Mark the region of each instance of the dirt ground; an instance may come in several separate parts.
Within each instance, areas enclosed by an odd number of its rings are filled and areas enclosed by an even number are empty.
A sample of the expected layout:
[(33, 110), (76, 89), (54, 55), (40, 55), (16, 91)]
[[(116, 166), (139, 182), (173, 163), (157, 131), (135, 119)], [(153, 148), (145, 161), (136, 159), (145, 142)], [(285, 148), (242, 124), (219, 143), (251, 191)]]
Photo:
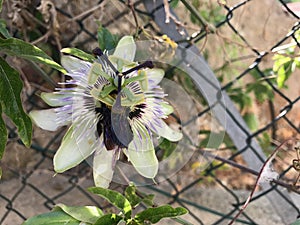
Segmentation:
[[(61, 175), (54, 176), (52, 163), (50, 159), (44, 157), (34, 149), (27, 149), (12, 140), (7, 144), (7, 150), (1, 163), (3, 171), (3, 178), (0, 182), (0, 220), (5, 215), (10, 207), (16, 209), (26, 217), (49, 211), (45, 206), (48, 198), (55, 198), (56, 203), (60, 202), (71, 205), (95, 204), (78, 188), (73, 188), (67, 195), (59, 196), (59, 194), (71, 187), (68, 177)], [(254, 0), (246, 3), (247, 7), (237, 11), (231, 22), (247, 41), (251, 47), (256, 49), (260, 52), (270, 51), (271, 47), (287, 34), (292, 26), (297, 20), (286, 14), (276, 1), (266, 0)], [(224, 46), (224, 42), (230, 42), (245, 55), (254, 55), (249, 46), (241, 45), (239, 40), (232, 40), (233, 34), (229, 27), (220, 28), (219, 35), (211, 35), (207, 38), (203, 52), (207, 51), (211, 54), (207, 61), (214, 70), (227, 61), (231, 54)], [(198, 204), (203, 204), (212, 209), (228, 212), (228, 206), (232, 199), (218, 185), (214, 183), (208, 188), (197, 186), (183, 196), (189, 199), (194, 199)], [(242, 200), (245, 200), (249, 192), (249, 188), (253, 185), (254, 179), (247, 174), (239, 173), (235, 170), (226, 169), (217, 172), (217, 177), (238, 193)], [(249, 207), (249, 214), (260, 218), (259, 224), (279, 225), (284, 223), (273, 209), (271, 203), (266, 200), (261, 200)], [(121, 11), (121, 5), (117, 4), (107, 4), (94, 13), (90, 19), (85, 21), (84, 26), (91, 30), (95, 29), (95, 21), (99, 20), (104, 24)], [(54, 1), (57, 8), (64, 7), (73, 16), (77, 15), (92, 8), (91, 1), (74, 1), (73, 5), (66, 1)], [(265, 104), (254, 103), (253, 107), (246, 109), (258, 115), (259, 121), (259, 126), (262, 127), (270, 121), (269, 106)], [(286, 82), (289, 88), (283, 91), (291, 100), (300, 97), (299, 70)], [(75, 26), (75, 20), (63, 23), (59, 20), (67, 20), (60, 13), (58, 17), (63, 33), (61, 42), (64, 46), (68, 39), (79, 30), (69, 28)], [(35, 128), (34, 133), (34, 143), (42, 148), (54, 138), (56, 134), (52, 132), (48, 132)], [(126, 16), (127, 21), (123, 24), (113, 23), (109, 28), (112, 33), (126, 34), (133, 30), (134, 24), (133, 20), (130, 16)], [(173, 178), (182, 182), (179, 186), (183, 187), (198, 175), (196, 169), (184, 168), (183, 172)], [(294, 133), (285, 122), (279, 121), (277, 135), (281, 141), (294, 135)], [(252, 64), (255, 56), (237, 63), (231, 62), (231, 66), (237, 72), (231, 76), (237, 75)], [(11, 211), (2, 223), (3, 225), (20, 224), (24, 220), (15, 212)], [(292, 112), (287, 116), (299, 127), (300, 115), (300, 106), (299, 102), (293, 106)], [(276, 114), (288, 103), (279, 96), (275, 96), (274, 104)], [(90, 173), (88, 177), (83, 177), (79, 182), (78, 186), (84, 188), (92, 185)], [(205, 224), (211, 224), (217, 218), (206, 212), (202, 212), (201, 217), (205, 219)], [(84, 42), (88, 37), (84, 35), (78, 35), (70, 45), (76, 45)], [(272, 53), (260, 65), (263, 69), (272, 66)], [(180, 20), (189, 24), (189, 20), (185, 21), (186, 9), (177, 11)], [(50, 149), (55, 151), (59, 145), (59, 139), (55, 139), (54, 143), (50, 144)], [(31, 171), (33, 172), (25, 185), (21, 177)], [(10, 199), (19, 191), (21, 193), (14, 199), (12, 207), (4, 197)], [(235, 0), (228, 0), (227, 5), (232, 6), (241, 1)], [(29, 81), (29, 86), (41, 80), (34, 78)], [(166, 202), (163, 196), (157, 196), (158, 201)], [(85, 49), (94, 47), (95, 43), (91, 45), (82, 45)], [(38, 160), (43, 160), (42, 164), (35, 170)], [(192, 217), (187, 216), (187, 219), (196, 224)], [(13, 171), (17, 171), (22, 176), (17, 176)], [(203, 47), (203, 42), (199, 42), (199, 48)], [(51, 87), (47, 86), (43, 90), (51, 90)], [(247, 78), (244, 82), (249, 82), (252, 78)], [(110, 10), (114, 11), (111, 13), (102, 13)], [(290, 159), (296, 156), (291, 154)], [(298, 176), (295, 172), (292, 177)], [(165, 190), (171, 187), (166, 185)], [(37, 188), (42, 194), (36, 192)], [(181, 178), (187, 175), (187, 179)], [(197, 214), (197, 208), (193, 213)]]

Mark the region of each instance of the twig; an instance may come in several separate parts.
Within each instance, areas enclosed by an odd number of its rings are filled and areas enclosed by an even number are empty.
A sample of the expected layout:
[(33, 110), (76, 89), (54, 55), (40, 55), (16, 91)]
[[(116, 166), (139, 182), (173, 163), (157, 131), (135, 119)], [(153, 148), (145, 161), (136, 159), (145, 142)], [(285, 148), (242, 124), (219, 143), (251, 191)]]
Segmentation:
[(64, 24), (78, 20), (92, 13), (98, 9), (103, 7), (103, 4), (98, 4), (100, 5), (97, 5), (86, 11), (85, 11), (82, 13), (78, 15), (68, 19), (68, 20), (62, 23), (61, 25), (65, 25)]
[(203, 27), (207, 27), (210, 32), (215, 33), (216, 29), (215, 26), (209, 23), (202, 17), (191, 3), (186, 1), (187, 0), (181, 0), (181, 1), (190, 12), (193, 13), (193, 14), (199, 21), (202, 25)]
[[(177, 26), (178, 27), (182, 27), (184, 26), (171, 12), (168, 0), (163, 0), (164, 7), (165, 13), (165, 23), (170, 23), (170, 19), (172, 19)], [(182, 33), (182, 31), (178, 31), (181, 33)]]
[(138, 31), (140, 27), (138, 21), (135, 11), (134, 6), (134, 2), (133, 4), (132, 0), (128, 0), (128, 5), (133, 15), (135, 23), (136, 29), (136, 36), (138, 33)]
[[(293, 140), (295, 140), (295, 138), (290, 138), (281, 143), (272, 153), (264, 163), (259, 173), (254, 186), (249, 196), (246, 201), (242, 207), (236, 215), (229, 223), (228, 225), (232, 225), (240, 215), (246, 208), (251, 200), (258, 186), (261, 182), (263, 178), (266, 179), (265, 176), (262, 176), (266, 173), (265, 170), (267, 169), (274, 158), (281, 149), (283, 145), (285, 145), (288, 141)], [(272, 178), (268, 177), (273, 180), (270, 181), (276, 181), (271, 177)]]

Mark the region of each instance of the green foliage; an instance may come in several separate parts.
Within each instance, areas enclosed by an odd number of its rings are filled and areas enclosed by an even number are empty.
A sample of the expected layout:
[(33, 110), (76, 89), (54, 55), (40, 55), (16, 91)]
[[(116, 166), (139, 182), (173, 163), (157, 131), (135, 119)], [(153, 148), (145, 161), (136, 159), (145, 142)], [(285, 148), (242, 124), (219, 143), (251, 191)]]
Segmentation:
[(98, 195), (104, 198), (110, 202), (113, 205), (122, 211), (126, 218), (129, 218), (131, 214), (132, 210), (131, 204), (130, 203), (127, 198), (126, 198), (121, 194), (118, 192), (111, 190), (99, 187), (92, 187), (88, 189), (90, 192)]
[(67, 206), (63, 204), (57, 204), (53, 210), (54, 211), (62, 211), (70, 216), (75, 219), (79, 221), (91, 224), (94, 224), (98, 219), (100, 217), (104, 215), (102, 211), (98, 208), (94, 206), (83, 206), (73, 207)]
[(244, 119), (248, 126), (251, 131), (254, 131), (258, 129), (258, 122), (257, 118), (255, 114), (251, 112), (248, 112), (243, 115), (243, 119)]
[(243, 88), (241, 87), (234, 87), (236, 88), (231, 88), (227, 89), (228, 94), (232, 101), (236, 103), (240, 108), (240, 110), (242, 110), (246, 107), (250, 107), (252, 104), (252, 100), (249, 94), (245, 92)]
[(94, 225), (118, 225), (119, 223), (123, 218), (121, 216), (114, 214), (107, 214), (103, 216), (98, 219)]
[(142, 203), (146, 203), (147, 206), (152, 205), (153, 195), (148, 195), (137, 191), (136, 187), (131, 184), (126, 189), (124, 195), (123, 195), (118, 192), (107, 189), (96, 187), (92, 187), (87, 190), (107, 200), (114, 206), (120, 210), (119, 214), (112, 213), (104, 214), (99, 208), (92, 206), (74, 207), (70, 207), (59, 203), (51, 212), (35, 216), (25, 221), (22, 225), (45, 225), (64, 224), (77, 225), (81, 224), (92, 225), (101, 225), (105, 224), (110, 225), (124, 224), (131, 225), (135, 225), (154, 224), (164, 218), (171, 218), (180, 216), (189, 212), (181, 207), (174, 208), (169, 205), (165, 205), (157, 207), (150, 207), (136, 214), (136, 215), (132, 217), (132, 209), (137, 207)]
[(8, 38), (10, 38), (11, 37), (7, 29), (6, 28), (6, 21), (2, 19), (0, 19), (0, 33), (3, 37)]
[(81, 222), (77, 220), (71, 216), (62, 211), (51, 211), (51, 212), (39, 215), (32, 217), (24, 222), (22, 225), (80, 225)]
[(117, 35), (111, 34), (111, 32), (106, 28), (100, 25), (97, 32), (99, 48), (102, 50), (111, 50), (115, 48), (116, 47), (119, 40), (119, 38)]
[(177, 7), (177, 6), (179, 2), (179, 0), (172, 0), (170, 3), (170, 7), (173, 8)]
[[(278, 88), (282, 88), (285, 87), (285, 83), (290, 76), (295, 70), (296, 68), (300, 68), (300, 61), (299, 52), (296, 52), (296, 44), (293, 40), (287, 47), (277, 51), (273, 58), (274, 62), (273, 66), (273, 70), (275, 74), (277, 77), (277, 84)], [(300, 31), (298, 30), (294, 35), (298, 42), (299, 40), (300, 42)]]
[(185, 209), (181, 207), (174, 208), (169, 205), (165, 205), (154, 208), (149, 208), (139, 213), (135, 216), (135, 219), (138, 224), (144, 224), (145, 222), (149, 222), (154, 224), (158, 222), (163, 218), (170, 217), (174, 217), (186, 214), (188, 211)]
[(163, 160), (167, 158), (173, 153), (177, 146), (177, 144), (168, 140), (164, 138), (160, 144), (159, 143), (159, 147), (162, 151), (163, 149), (163, 153), (162, 160)]
[[(31, 143), (32, 129), (31, 120), (24, 111), (22, 105), (20, 96), (23, 85), (21, 80), (17, 71), (10, 66), (4, 59), (0, 58), (0, 102), (1, 114), (4, 113), (13, 121), (17, 128), (20, 137), (25, 146), (29, 147)], [(30, 61), (37, 62), (47, 65), (64, 73), (66, 72), (60, 65), (55, 62), (43, 51), (35, 46), (15, 38), (8, 38), (6, 39), (0, 38), (0, 53), (12, 56), (16, 56)], [(7, 131), (3, 120), (1, 116), (0, 123), (0, 160), (3, 154), (7, 139)], [(6, 37), (10, 36), (3, 24), (6, 24), (2, 21), (0, 21), (0, 28), (2, 36)]]
[[(0, 159), (2, 158), (4, 150), (6, 145), (7, 137), (7, 132), (5, 124), (2, 117), (2, 107), (0, 103)], [(1, 179), (1, 175), (0, 177)]]
[(63, 53), (75, 56), (81, 59), (87, 61), (92, 62), (96, 59), (95, 58), (94, 56), (83, 51), (79, 49), (75, 48), (64, 48), (60, 51)]
[[(192, 0), (191, 4), (197, 9), (202, 18), (206, 21), (210, 23), (217, 24), (222, 21), (226, 18), (225, 14), (222, 13), (222, 7), (219, 5), (213, 2), (209, 1), (210, 2), (198, 0)], [(193, 23), (197, 24), (201, 24), (198, 20), (196, 16), (192, 13), (191, 12), (190, 18)]]
[(67, 72), (58, 64), (51, 59), (47, 54), (37, 47), (21, 40), (15, 38), (11, 38), (5, 39), (0, 38), (0, 51), (8, 55), (15, 56), (29, 60), (47, 65), (63, 73)]
[[(19, 77), (18, 72), (9, 66), (4, 60), (0, 58), (0, 104), (4, 113), (12, 120), (17, 127), (21, 139), (26, 146), (29, 147), (31, 142), (32, 128), (31, 121), (29, 117), (25, 113), (22, 106), (21, 102), (20, 95), (22, 88), (22, 83)], [(1, 144), (0, 155), (4, 151), (3, 144)], [(4, 142), (2, 143), (6, 143), (5, 137), (3, 135)]]
[(144, 203), (148, 206), (152, 206), (155, 204), (153, 203), (154, 195), (152, 194), (146, 194), (141, 192), (140, 191), (138, 196), (137, 192), (137, 188), (132, 184), (130, 184), (126, 189), (124, 194), (125, 196), (128, 200), (133, 208), (137, 207), (139, 204), (143, 202)]

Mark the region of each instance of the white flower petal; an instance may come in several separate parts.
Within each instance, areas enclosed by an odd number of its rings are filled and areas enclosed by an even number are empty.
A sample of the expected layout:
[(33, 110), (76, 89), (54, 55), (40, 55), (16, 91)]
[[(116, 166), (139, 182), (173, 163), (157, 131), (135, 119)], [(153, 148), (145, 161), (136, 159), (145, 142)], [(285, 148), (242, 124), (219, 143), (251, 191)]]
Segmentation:
[(168, 126), (164, 121), (160, 120), (159, 124), (153, 124), (154, 129), (151, 130), (158, 135), (167, 139), (170, 141), (174, 142), (179, 141), (183, 137), (182, 133), (178, 132), (175, 131)]
[(89, 71), (90, 67), (91, 67), (91, 63), (85, 61), (74, 57), (72, 56), (62, 56), (61, 59), (61, 63), (64, 68), (70, 73), (74, 72), (75, 71), (84, 72), (82, 73)]
[(67, 121), (66, 124), (61, 124), (57, 123), (57, 119), (58, 117), (54, 109), (48, 109), (46, 110), (34, 110), (29, 113), (29, 115), (35, 124), (41, 128), (45, 130), (52, 131), (56, 131), (59, 127), (67, 124)]
[(133, 61), (135, 57), (136, 50), (136, 46), (134, 40), (132, 36), (124, 36), (118, 43), (113, 55), (117, 57), (128, 61), (133, 62)]
[(75, 128), (74, 125), (69, 128), (62, 141), (61, 145), (54, 156), (53, 160), (54, 166), (54, 170), (59, 173), (63, 172), (77, 165), (85, 159), (94, 152), (95, 148), (94, 148), (96, 140), (95, 133), (91, 133), (84, 138), (81, 137), (82, 127), (80, 126)]
[(114, 151), (107, 151), (103, 142), (100, 146), (100, 148), (96, 150), (96, 152), (94, 156), (93, 165), (93, 174), (95, 186), (104, 188), (108, 188), (113, 176), (114, 171), (113, 169)]
[(54, 107), (67, 105), (72, 103), (72, 99), (70, 98), (74, 95), (73, 94), (69, 94), (53, 93), (47, 93), (43, 92), (42, 94), (41, 92), (41, 98), (50, 106)]
[(164, 76), (164, 71), (162, 69), (154, 68), (153, 69), (149, 69), (145, 70), (147, 77), (148, 81), (149, 89), (153, 89), (154, 88), (160, 83)]
[(153, 143), (149, 134), (145, 127), (137, 121), (133, 124), (132, 128), (134, 136), (132, 141), (129, 145), (128, 147), (127, 154), (129, 160), (133, 165), (138, 172), (139, 173), (143, 176), (147, 178), (154, 178), (156, 175), (158, 171), (158, 162), (157, 157), (156, 157), (154, 148)]

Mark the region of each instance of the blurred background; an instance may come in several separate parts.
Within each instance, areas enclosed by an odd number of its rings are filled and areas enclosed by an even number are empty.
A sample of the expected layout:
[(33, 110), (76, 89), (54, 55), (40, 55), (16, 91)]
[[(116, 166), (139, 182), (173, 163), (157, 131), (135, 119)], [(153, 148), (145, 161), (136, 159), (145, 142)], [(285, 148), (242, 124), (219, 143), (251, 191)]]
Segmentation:
[[(183, 218), (193, 224), (227, 224), (237, 213), (246, 200), (254, 185), (264, 161), (283, 142), (284, 144), (273, 161), (273, 166), (279, 175), (279, 182), (273, 182), (262, 187), (258, 190), (248, 207), (238, 219), (236, 224), (290, 224), (300, 216), (299, 177), (300, 171), (292, 161), (300, 162), (299, 155), (294, 148), (299, 131), (300, 107), (299, 101), (300, 97), (299, 75), (300, 59), (299, 53), (300, 41), (299, 23), (300, 5), (296, 1), (262, 0), (215, 0), (130, 1), (48, 0), (9, 0), (4, 1), (0, 20), (4, 20), (11, 35), (36, 45), (42, 49), (56, 61), (60, 62), (60, 49), (67, 47), (75, 47), (90, 53), (95, 47), (112, 49), (119, 38), (125, 35), (132, 35), (138, 40), (152, 40), (158, 50), (156, 54), (165, 59), (186, 51), (188, 56), (180, 56), (182, 71), (175, 66), (156, 63), (157, 66), (165, 69), (167, 78), (175, 82), (188, 94), (192, 102), (193, 115), (178, 121), (176, 115), (166, 122), (180, 125), (187, 136), (192, 135), (193, 141), (186, 154), (192, 154), (179, 171), (156, 185), (140, 187), (143, 191), (155, 194), (157, 204), (168, 204), (184, 206), (191, 212)], [(32, 145), (28, 150), (19, 140), (15, 127), (6, 117), (9, 136), (6, 151), (1, 162), (3, 173), (0, 183), (0, 225), (20, 224), (26, 219), (37, 214), (47, 212), (57, 203), (63, 203), (69, 205), (96, 205), (104, 209), (111, 210), (110, 204), (92, 195), (85, 190), (93, 184), (91, 167), (84, 163), (62, 174), (54, 174), (52, 162), (52, 158), (67, 128), (62, 128), (56, 132), (50, 132), (34, 127)], [(44, 109), (49, 107), (38, 98), (41, 92), (51, 92), (63, 78), (61, 74), (44, 66), (40, 66), (15, 58), (9, 58), (9, 63), (19, 71), (24, 85), (22, 93), (23, 105), (27, 113), (33, 109)], [(174, 146), (169, 142), (163, 142), (156, 151), (162, 159), (172, 153)], [(110, 188), (121, 191), (125, 188), (124, 184), (113, 183)], [(177, 223), (166, 219), (159, 224)]]

